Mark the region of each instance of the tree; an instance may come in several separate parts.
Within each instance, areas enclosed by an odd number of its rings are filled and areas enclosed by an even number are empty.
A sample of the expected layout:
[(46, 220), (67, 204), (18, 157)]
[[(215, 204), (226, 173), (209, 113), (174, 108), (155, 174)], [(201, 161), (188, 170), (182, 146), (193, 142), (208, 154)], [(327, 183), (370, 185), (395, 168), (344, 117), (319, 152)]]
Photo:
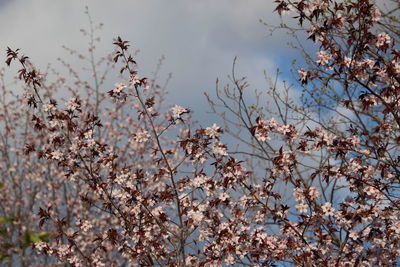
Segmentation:
[[(247, 80), (237, 78), (234, 70), (231, 78), (232, 84), (217, 90), (217, 99), (207, 96), (212, 109), (219, 113), (220, 108), (232, 114), (224, 117), (226, 124), (224, 128), (216, 125), (198, 129), (190, 121), (190, 109), (175, 105), (169, 110), (162, 110), (163, 93), (154, 81), (139, 76), (135, 60), (129, 53), (129, 43), (118, 37), (114, 43), (117, 49), (105, 69), (119, 65), (123, 81), (105, 94), (99, 90), (104, 77), (95, 77), (96, 82), (94, 88), (87, 82), (78, 81), (64, 105), (55, 100), (57, 89), (68, 86), (63, 77), (51, 84), (19, 50), (7, 49), (7, 64), (20, 63), (19, 78), (25, 83), (26, 93), (23, 99), (9, 100), (11, 92), (3, 87), (2, 116), (4, 123), (1, 148), (3, 157), (1, 189), (12, 202), (1, 209), (2, 243), (0, 250), (3, 262), (28, 264), (33, 261), (38, 264), (70, 263), (75, 266), (112, 266), (135, 265), (156, 266), (217, 266), (232, 264), (248, 266), (291, 265), (318, 266), (343, 266), (396, 265), (400, 253), (399, 164), (398, 150), (400, 53), (397, 49), (398, 27), (398, 0), (385, 11), (368, 0), (338, 1), (321, 0), (309, 1), (293, 1), (277, 0), (277, 11), (280, 15), (287, 11), (295, 12), (301, 30), (285, 27), (293, 34), (305, 34), (320, 46), (315, 58), (303, 49), (307, 65), (298, 71), (304, 94), (299, 104), (290, 100), (290, 88), (277, 88), (278, 83), (272, 83), (269, 93), (276, 108), (265, 113), (260, 103), (247, 103)], [(222, 141), (224, 130), (242, 143), (241, 150), (231, 151)], [(232, 126), (240, 128), (244, 134), (234, 134)], [(39, 218), (37, 228), (32, 213), (36, 211)], [(98, 65), (91, 59), (94, 75)], [(89, 35), (93, 47), (93, 27)], [(270, 118), (274, 111), (278, 118)]]

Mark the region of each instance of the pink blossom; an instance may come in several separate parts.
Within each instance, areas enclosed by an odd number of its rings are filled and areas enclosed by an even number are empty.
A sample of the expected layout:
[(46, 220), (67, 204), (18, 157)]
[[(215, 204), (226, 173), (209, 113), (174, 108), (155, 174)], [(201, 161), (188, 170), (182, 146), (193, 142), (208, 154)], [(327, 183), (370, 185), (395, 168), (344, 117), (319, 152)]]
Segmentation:
[(374, 7), (372, 11), (372, 21), (375, 22), (379, 21), (381, 16), (380, 10), (376, 7)]
[(323, 212), (325, 216), (333, 216), (334, 214), (334, 210), (336, 210), (332, 207), (331, 203), (328, 202), (326, 203), (325, 204), (321, 206), (322, 210), (322, 212)]
[(295, 188), (293, 192), (293, 194), (295, 197), (297, 201), (303, 201), (305, 199), (304, 192), (301, 188)]
[(44, 104), (43, 107), (43, 111), (47, 113), (48, 112), (54, 112), (56, 109), (55, 105), (50, 103), (46, 104)]
[(378, 33), (376, 44), (377, 47), (381, 49), (384, 49), (389, 46), (391, 38), (390, 37), (387, 33), (383, 32), (379, 34)]
[(320, 194), (317, 188), (312, 186), (311, 186), (308, 191), (309, 191), (309, 195), (311, 200), (315, 200), (316, 199), (320, 196)]
[(85, 220), (80, 222), (80, 227), (82, 230), (82, 231), (86, 232), (93, 228), (93, 226), (89, 221)]
[(176, 119), (181, 117), (181, 115), (188, 112), (188, 110), (180, 106), (176, 105), (175, 106), (171, 108), (171, 111), (174, 118)]
[(78, 103), (78, 99), (76, 98), (71, 98), (66, 104), (66, 106), (67, 110), (74, 111), (78, 108), (79, 108), (80, 105)]
[(300, 80), (301, 82), (305, 82), (307, 80), (308, 72), (303, 69), (305, 68), (302, 68), (298, 70), (298, 72), (300, 76)]
[(148, 141), (151, 136), (145, 129), (138, 129), (136, 133), (135, 132), (133, 139), (132, 137), (132, 141), (139, 143), (143, 143)]
[(48, 247), (47, 243), (42, 241), (38, 242), (36, 242), (35, 245), (35, 249), (39, 251), (40, 252), (41, 252), (46, 248)]
[(359, 233), (356, 231), (352, 230), (351, 232), (350, 230), (349, 237), (355, 240), (357, 240), (359, 236)]
[(115, 85), (115, 89), (114, 87), (113, 92), (116, 94), (120, 94), (123, 90), (124, 89), (128, 87), (123, 83), (116, 83)]
[(308, 208), (308, 205), (303, 202), (300, 202), (300, 203), (296, 205), (296, 209), (301, 213), (306, 213)]
[(217, 141), (213, 143), (212, 149), (213, 153), (214, 153), (221, 156), (226, 156), (229, 154), (226, 151), (226, 146), (223, 144)]
[(214, 138), (218, 137), (219, 133), (217, 132), (220, 131), (220, 127), (218, 126), (214, 123), (211, 127), (207, 127), (205, 130), (205, 132), (210, 138)]
[(61, 160), (63, 157), (63, 153), (60, 151), (56, 150), (56, 151), (51, 152), (52, 159), (59, 160)]
[(332, 56), (329, 52), (325, 51), (321, 51), (317, 52), (317, 64), (324, 66), (324, 65), (328, 64), (332, 57)]
[(372, 186), (368, 186), (365, 190), (366, 194), (372, 197), (378, 197), (378, 196), (380, 193), (380, 191), (374, 187)]

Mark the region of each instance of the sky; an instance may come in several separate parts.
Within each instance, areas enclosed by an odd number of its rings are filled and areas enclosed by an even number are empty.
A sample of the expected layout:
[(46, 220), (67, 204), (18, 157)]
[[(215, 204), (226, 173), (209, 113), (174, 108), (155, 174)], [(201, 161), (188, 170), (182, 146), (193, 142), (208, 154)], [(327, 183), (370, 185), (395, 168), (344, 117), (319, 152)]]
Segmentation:
[[(6, 47), (19, 48), (32, 59), (36, 65), (43, 69), (49, 63), (55, 64), (58, 57), (65, 59), (78, 69), (82, 63), (71, 58), (62, 47), (63, 45), (85, 53), (87, 49), (87, 41), (80, 32), (80, 28), (88, 28), (88, 19), (84, 12), (87, 5), (94, 23), (104, 23), (103, 29), (99, 34), (102, 40), (101, 44), (97, 48), (96, 56), (104, 55), (113, 49), (112, 41), (117, 35), (131, 42), (131, 49), (140, 51), (136, 58), (142, 74), (147, 77), (154, 71), (159, 60), (163, 55), (165, 59), (159, 80), (166, 79), (171, 72), (172, 78), (168, 87), (169, 94), (168, 101), (190, 108), (202, 117), (209, 109), (203, 92), (214, 93), (216, 77), (227, 83), (226, 77), (230, 74), (234, 57), (238, 57), (237, 71), (239, 76), (247, 76), (251, 85), (250, 89), (264, 89), (268, 85), (263, 74), (264, 70), (273, 76), (277, 67), (284, 71), (286, 65), (290, 63), (294, 54), (286, 45), (288, 38), (282, 31), (270, 36), (267, 27), (260, 23), (260, 19), (272, 24), (280, 24), (280, 17), (273, 11), (275, 7), (273, 1), (261, 0), (120, 0), (112, 1), (96, 0), (0, 0), (0, 52), (0, 60), (4, 63)], [(113, 88), (102, 88), (107, 92)]]

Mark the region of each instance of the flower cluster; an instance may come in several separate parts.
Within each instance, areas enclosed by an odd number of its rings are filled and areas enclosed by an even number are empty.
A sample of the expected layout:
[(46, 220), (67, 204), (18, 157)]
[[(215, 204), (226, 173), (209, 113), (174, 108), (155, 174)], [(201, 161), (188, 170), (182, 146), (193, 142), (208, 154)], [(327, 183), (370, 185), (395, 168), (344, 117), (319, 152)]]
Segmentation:
[[(16, 263), (44, 265), (49, 264), (80, 266), (267, 266), (287, 263), (298, 266), (395, 266), (400, 259), (400, 216), (398, 159), (399, 129), (400, 125), (399, 86), (400, 53), (396, 49), (397, 35), (377, 27), (392, 17), (383, 15), (369, 0), (336, 1), (320, 0), (294, 1), (277, 0), (277, 10), (281, 15), (287, 11), (297, 12), (300, 25), (307, 21), (309, 38), (321, 45), (316, 60), (298, 71), (306, 96), (302, 109), (289, 101), (270, 114), (262, 114), (261, 108), (245, 105), (245, 85), (233, 77), (235, 92), (225, 90), (239, 111), (225, 106), (241, 119), (230, 121), (247, 133), (232, 133), (229, 128), (213, 124), (203, 128), (190, 123), (190, 109), (175, 105), (169, 110), (162, 109), (163, 93), (154, 82), (138, 75), (136, 62), (129, 53), (129, 43), (118, 37), (114, 43), (118, 49), (108, 64), (121, 64), (120, 74), (124, 79), (105, 94), (85, 82), (78, 82), (63, 106), (58, 104), (55, 97), (63, 78), (51, 84), (16, 50), (8, 49), (7, 65), (17, 60), (21, 64), (20, 77), (26, 88), (26, 99), (20, 100), (2, 85), (4, 98), (14, 98), (12, 102), (0, 101), (1, 134), (0, 145), (0, 260), (11, 265)], [(228, 132), (245, 146), (244, 150), (236, 150), (226, 142), (224, 133)], [(286, 98), (275, 90), (271, 94), (277, 102)]]

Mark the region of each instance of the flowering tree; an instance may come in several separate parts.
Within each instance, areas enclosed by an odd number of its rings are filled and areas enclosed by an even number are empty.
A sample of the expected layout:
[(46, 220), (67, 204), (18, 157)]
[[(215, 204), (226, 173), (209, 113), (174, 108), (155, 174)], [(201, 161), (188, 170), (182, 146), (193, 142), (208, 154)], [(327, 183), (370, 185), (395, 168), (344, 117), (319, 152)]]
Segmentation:
[[(277, 119), (261, 110), (261, 104), (249, 105), (245, 99), (247, 81), (232, 76), (232, 84), (217, 92), (217, 100), (208, 99), (215, 112), (221, 107), (231, 112), (235, 120), (225, 116), (226, 126), (233, 124), (249, 134), (234, 135), (242, 144), (243, 151), (232, 151), (222, 141), (224, 128), (211, 123), (207, 128), (198, 128), (190, 122), (190, 109), (176, 105), (168, 110), (162, 110), (163, 93), (153, 80), (140, 77), (134, 58), (129, 53), (129, 43), (118, 37), (114, 43), (117, 49), (112, 58), (101, 59), (108, 67), (120, 66), (121, 82), (104, 94), (100, 90), (104, 76), (96, 77), (98, 65), (91, 56), (95, 85), (79, 81), (71, 88), (63, 77), (49, 83), (46, 73), (39, 72), (19, 50), (7, 49), (7, 64), (20, 63), (19, 78), (24, 82), (26, 91), (22, 100), (18, 98), (4, 85), (1, 111), (2, 125), (1, 197), (0, 238), (0, 259), (9, 264), (57, 264), (68, 263), (74, 266), (218, 266), (230, 264), (249, 266), (291, 265), (310, 266), (396, 265), (400, 251), (400, 228), (398, 154), (400, 52), (396, 49), (398, 34), (397, 6), (385, 12), (368, 0), (338, 1), (321, 0), (307, 1), (293, 1), (278, 0), (276, 11), (280, 14), (290, 11), (296, 13), (300, 26), (306, 25), (304, 31), (291, 29), (297, 33), (308, 32), (308, 38), (320, 45), (316, 57), (306, 55), (308, 66), (299, 69), (299, 80), (304, 88), (303, 104), (290, 102), (289, 87), (282, 91), (274, 86), (269, 92), (276, 106)], [(64, 102), (55, 100), (58, 88), (68, 88), (72, 96)], [(93, 26), (89, 33), (91, 49), (95, 39)], [(71, 75), (78, 75), (70, 68)]]

